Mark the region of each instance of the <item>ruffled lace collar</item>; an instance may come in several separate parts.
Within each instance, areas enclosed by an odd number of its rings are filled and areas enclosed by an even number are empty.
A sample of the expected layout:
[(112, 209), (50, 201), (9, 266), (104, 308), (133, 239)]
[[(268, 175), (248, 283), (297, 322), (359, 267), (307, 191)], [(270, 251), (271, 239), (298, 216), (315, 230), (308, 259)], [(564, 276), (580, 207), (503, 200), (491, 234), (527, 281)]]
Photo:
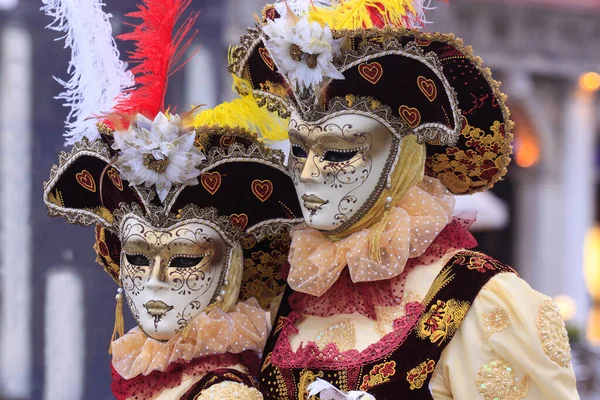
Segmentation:
[(339, 241), (334, 241), (326, 236), (320, 231), (310, 228), (304, 224), (295, 228), (292, 234), (293, 238), (289, 256), (290, 268), (288, 283), (294, 290), (315, 296), (322, 296), (337, 280), (347, 265), (352, 282), (372, 282), (394, 278), (402, 273), (408, 260), (422, 255), (438, 235), (451, 221), (455, 201), (453, 196), (437, 179), (426, 177), (419, 185), (409, 189), (401, 201), (390, 210), (389, 221), (380, 238), (379, 260), (370, 259), (369, 240), (375, 229), (373, 227), (354, 233)]
[(127, 334), (113, 342), (111, 346), (113, 357), (112, 363), (115, 370), (125, 379), (131, 379), (141, 374), (146, 376), (154, 371), (164, 372), (173, 362), (189, 361), (201, 357), (229, 352), (236, 354), (249, 350), (261, 355), (265, 345), (270, 323), (268, 313), (263, 310), (254, 298), (243, 302), (238, 303), (233, 311), (226, 313), (217, 309), (198, 315), (190, 324), (187, 336), (179, 332), (166, 342), (162, 342), (149, 337), (137, 327), (131, 330)]

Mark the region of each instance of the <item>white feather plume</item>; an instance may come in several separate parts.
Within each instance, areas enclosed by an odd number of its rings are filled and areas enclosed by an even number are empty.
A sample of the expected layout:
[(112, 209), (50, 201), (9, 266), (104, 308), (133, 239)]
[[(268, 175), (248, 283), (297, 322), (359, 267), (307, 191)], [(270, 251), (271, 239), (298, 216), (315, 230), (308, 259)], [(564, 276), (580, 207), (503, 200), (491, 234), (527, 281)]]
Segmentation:
[(65, 136), (67, 146), (86, 137), (92, 141), (100, 136), (95, 125), (98, 121), (93, 117), (105, 112), (110, 112), (118, 96), (126, 89), (134, 85), (133, 75), (127, 69), (127, 64), (122, 61), (113, 36), (110, 21), (111, 15), (104, 12), (102, 8), (105, 4), (100, 0), (43, 0), (41, 10), (54, 19), (46, 28), (64, 33), (64, 35), (56, 40), (65, 39), (65, 48), (71, 48), (71, 60), (67, 69), (70, 79), (66, 81), (53, 77), (66, 89), (55, 98), (64, 101), (64, 106), (70, 108), (65, 124), (66, 130)]
[(428, 11), (436, 9), (437, 7), (430, 6), (433, 0), (413, 0), (413, 4), (415, 11), (414, 17), (409, 18), (410, 22), (410, 26), (407, 27), (414, 29), (418, 29), (422, 28), (424, 24), (431, 23), (426, 19), (426, 14)]

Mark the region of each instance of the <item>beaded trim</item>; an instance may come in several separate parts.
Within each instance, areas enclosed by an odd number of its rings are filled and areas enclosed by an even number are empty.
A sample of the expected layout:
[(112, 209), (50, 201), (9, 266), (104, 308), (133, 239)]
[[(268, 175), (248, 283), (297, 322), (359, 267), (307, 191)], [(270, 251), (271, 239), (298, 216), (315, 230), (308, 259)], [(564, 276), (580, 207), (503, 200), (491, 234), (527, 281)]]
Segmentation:
[(285, 155), (281, 150), (274, 149), (270, 149), (264, 146), (257, 144), (253, 144), (246, 148), (238, 143), (235, 143), (226, 149), (220, 148), (214, 148), (206, 155), (206, 159), (198, 167), (202, 173), (216, 166), (229, 162), (254, 162), (263, 164), (279, 170), (289, 176), (290, 175), (287, 169), (284, 165)]

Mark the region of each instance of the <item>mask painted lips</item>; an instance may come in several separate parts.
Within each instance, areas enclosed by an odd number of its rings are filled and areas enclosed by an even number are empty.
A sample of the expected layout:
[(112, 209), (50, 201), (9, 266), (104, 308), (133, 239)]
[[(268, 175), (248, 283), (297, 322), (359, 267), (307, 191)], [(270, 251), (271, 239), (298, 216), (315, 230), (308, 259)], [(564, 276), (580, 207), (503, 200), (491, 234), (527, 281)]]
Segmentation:
[(159, 300), (151, 300), (143, 304), (149, 314), (154, 317), (161, 317), (165, 315), (169, 311), (173, 309), (173, 306), (170, 306), (163, 302)]
[(324, 204), (325, 206), (330, 201), (324, 200), (313, 194), (307, 195), (309, 194), (305, 194), (301, 197), (304, 202), (304, 206), (305, 208), (314, 212), (321, 208)]

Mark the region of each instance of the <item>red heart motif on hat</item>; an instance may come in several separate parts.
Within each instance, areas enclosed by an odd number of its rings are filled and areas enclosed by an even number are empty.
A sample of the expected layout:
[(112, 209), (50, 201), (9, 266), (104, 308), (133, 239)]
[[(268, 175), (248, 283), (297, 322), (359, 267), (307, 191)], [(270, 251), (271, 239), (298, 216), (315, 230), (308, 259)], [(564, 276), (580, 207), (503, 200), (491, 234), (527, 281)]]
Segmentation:
[(96, 192), (96, 184), (92, 176), (87, 170), (83, 170), (82, 172), (76, 174), (76, 181), (83, 187), (88, 190), (92, 192)]
[(415, 43), (419, 45), (420, 46), (428, 46), (433, 42), (430, 40), (425, 38), (419, 37), (415, 39)]
[(437, 95), (437, 87), (434, 81), (426, 78), (420, 75), (417, 80), (418, 87), (431, 103), (436, 99)]
[(208, 172), (201, 175), (201, 183), (204, 188), (212, 195), (216, 193), (221, 185), (222, 181), (221, 176), (219, 172)]
[(240, 228), (242, 231), (247, 226), (248, 222), (248, 216), (245, 214), (232, 214), (230, 217), (231, 222), (233, 226)]
[(123, 184), (120, 176), (117, 171), (113, 168), (112, 168), (108, 170), (107, 175), (115, 186), (121, 191), (123, 191)]
[(264, 202), (270, 197), (273, 192), (273, 185), (271, 181), (267, 180), (254, 180), (251, 185), (252, 191), (255, 196), (262, 202)]
[(230, 135), (222, 135), (220, 139), (220, 146), (224, 148), (227, 148), (231, 146), (235, 141), (235, 137)]
[(415, 108), (409, 107), (403, 104), (399, 109), (400, 116), (407, 122), (410, 127), (414, 128), (420, 124), (421, 120), (421, 116), (419, 111)]
[(376, 62), (370, 63), (364, 63), (359, 65), (358, 70), (361, 76), (365, 79), (372, 84), (376, 84), (381, 78), (383, 74), (383, 68), (380, 63)]
[(274, 62), (269, 53), (267, 49), (263, 47), (262, 47), (260, 48), (259, 49), (259, 53), (261, 57), (267, 66), (273, 71), (275, 66)]

